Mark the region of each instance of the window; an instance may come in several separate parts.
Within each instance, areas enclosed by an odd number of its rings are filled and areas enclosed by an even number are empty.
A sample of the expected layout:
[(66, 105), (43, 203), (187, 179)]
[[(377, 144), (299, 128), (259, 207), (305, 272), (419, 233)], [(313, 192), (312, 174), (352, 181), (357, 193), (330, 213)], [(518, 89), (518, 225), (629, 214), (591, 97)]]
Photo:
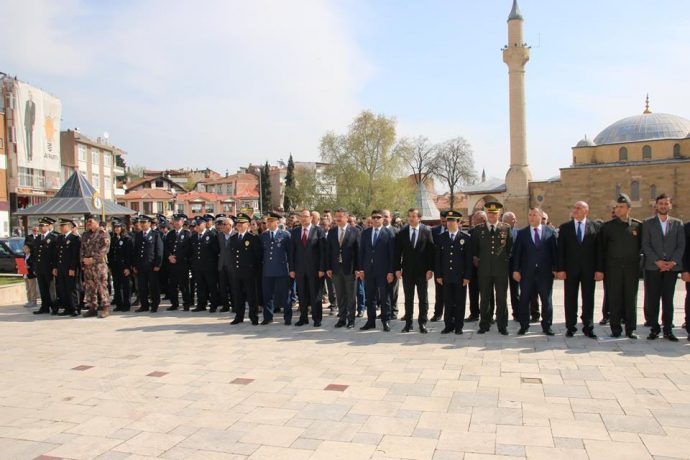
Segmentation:
[(657, 189), (656, 185), (651, 185), (650, 188), (650, 198), (651, 200), (655, 200), (657, 195)]
[(628, 159), (628, 151), (626, 147), (621, 147), (619, 150), (619, 161), (627, 161)]
[(616, 200), (620, 194), (621, 193), (621, 189), (620, 185), (617, 184), (615, 187), (614, 194), (614, 200)]
[(99, 164), (100, 156), (100, 151), (98, 150), (92, 150), (92, 163), (93, 165), (97, 165)]
[(205, 212), (208, 213), (214, 213), (214, 208), (213, 203), (206, 203), (205, 208)]
[(19, 179), (19, 186), (32, 187), (33, 185), (33, 169), (30, 168), (18, 167)]
[(202, 203), (192, 203), (191, 206), (191, 210), (193, 214), (196, 214), (201, 213), (202, 209)]
[(104, 175), (104, 180), (105, 194), (106, 198), (110, 198), (112, 195), (112, 189), (113, 184), (111, 178), (112, 177), (108, 175)]
[(156, 180), (155, 183), (155, 187), (158, 188), (164, 188), (164, 181), (162, 180)]
[(226, 204), (223, 204), (223, 212), (226, 213), (232, 212), (232, 205), (228, 203), (224, 203)]
[(78, 145), (78, 160), (81, 162), (86, 162), (87, 160), (87, 151), (86, 146), (82, 145)]
[(630, 197), (631, 201), (639, 201), (640, 199), (640, 186), (638, 181), (632, 181), (630, 187)]
[(157, 207), (156, 212), (159, 213), (163, 213), (165, 210), (165, 206), (164, 202), (160, 201), (158, 202), (157, 203)]
[(139, 203), (137, 202), (131, 202), (129, 205), (129, 207), (133, 210), (138, 212), (139, 210)]
[(677, 159), (677, 158), (681, 158), (681, 149), (680, 144), (674, 144), (673, 149), (673, 157)]
[(144, 214), (148, 214), (147, 215), (152, 213), (152, 203), (150, 202), (144, 202), (143, 205), (143, 210)]
[(177, 213), (182, 214), (186, 213), (185, 212), (185, 208), (184, 204), (178, 204), (177, 207)]
[(109, 152), (104, 152), (103, 157), (103, 162), (104, 166), (109, 167), (113, 166), (112, 165), (112, 154)]
[(100, 190), (100, 177), (98, 173), (92, 173), (92, 185), (98, 190)]
[(651, 159), (652, 157), (652, 150), (650, 146), (649, 145), (645, 145), (644, 147), (643, 145), (642, 153), (643, 159)]

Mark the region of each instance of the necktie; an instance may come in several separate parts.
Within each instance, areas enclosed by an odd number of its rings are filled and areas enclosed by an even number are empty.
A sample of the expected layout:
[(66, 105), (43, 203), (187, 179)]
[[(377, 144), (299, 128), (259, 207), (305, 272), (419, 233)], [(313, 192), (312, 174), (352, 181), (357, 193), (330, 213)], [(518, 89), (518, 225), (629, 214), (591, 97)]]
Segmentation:
[(241, 233), (237, 236), (240, 238), (238, 238), (241, 243), (243, 239), (243, 234)]
[(339, 239), (338, 237), (339, 246), (342, 246), (343, 238), (344, 240), (345, 229), (339, 228)]
[(378, 238), (378, 234), (379, 230), (377, 229), (374, 230), (373, 242), (373, 246), (375, 246), (377, 242)]
[(495, 233), (494, 225), (491, 225), (490, 228), (490, 234), (493, 236)]
[(270, 241), (273, 242), (274, 242), (274, 232), (271, 231), (270, 234)]
[(534, 228), (534, 243), (536, 248), (539, 248), (540, 246), (540, 237), (539, 235), (538, 228)]
[(577, 236), (578, 242), (582, 243), (583, 238), (582, 229), (582, 222), (580, 221), (578, 221), (577, 232)]
[(414, 227), (412, 230), (412, 234), (411, 239), (412, 247), (415, 248), (416, 244), (416, 230)]
[(306, 247), (307, 245), (307, 228), (303, 229), (303, 232), (301, 241), (303, 246)]
[(451, 233), (450, 236), (451, 243), (452, 242), (454, 242), (455, 237), (455, 233)]

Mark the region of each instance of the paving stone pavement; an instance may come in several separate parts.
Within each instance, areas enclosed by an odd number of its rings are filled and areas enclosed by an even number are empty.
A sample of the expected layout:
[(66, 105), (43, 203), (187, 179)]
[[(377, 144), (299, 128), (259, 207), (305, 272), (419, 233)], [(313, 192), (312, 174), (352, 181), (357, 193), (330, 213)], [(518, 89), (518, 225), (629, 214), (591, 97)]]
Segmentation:
[[(645, 341), (648, 330), (639, 325), (640, 340), (609, 339), (607, 327), (597, 326), (598, 341), (581, 336), (564, 337), (562, 289), (559, 281), (554, 292), (556, 337), (545, 337), (534, 326), (528, 336), (516, 336), (517, 324), (511, 322), (507, 338), (494, 330), (484, 336), (475, 334), (477, 323), (469, 323), (463, 336), (439, 334), (442, 324), (437, 322), (429, 334), (401, 333), (403, 322), (393, 321), (393, 332), (334, 329), (335, 317), (327, 316), (320, 327), (229, 325), (228, 314), (174, 312), (113, 314), (108, 320), (37, 317), (21, 306), (0, 307), (0, 367), (0, 459), (272, 459), (519, 459), (599, 459), (690, 458), (690, 345), (681, 329), (675, 329), (681, 342)], [(679, 282), (676, 298), (676, 325), (683, 323), (684, 286)]]

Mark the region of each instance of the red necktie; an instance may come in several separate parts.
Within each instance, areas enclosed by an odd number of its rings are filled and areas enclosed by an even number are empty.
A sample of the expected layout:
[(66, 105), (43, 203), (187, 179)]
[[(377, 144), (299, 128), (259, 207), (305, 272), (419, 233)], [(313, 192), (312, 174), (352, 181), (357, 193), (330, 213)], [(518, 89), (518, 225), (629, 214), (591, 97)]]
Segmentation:
[(302, 239), (301, 241), (303, 246), (306, 247), (307, 245), (307, 230), (306, 228), (303, 230)]

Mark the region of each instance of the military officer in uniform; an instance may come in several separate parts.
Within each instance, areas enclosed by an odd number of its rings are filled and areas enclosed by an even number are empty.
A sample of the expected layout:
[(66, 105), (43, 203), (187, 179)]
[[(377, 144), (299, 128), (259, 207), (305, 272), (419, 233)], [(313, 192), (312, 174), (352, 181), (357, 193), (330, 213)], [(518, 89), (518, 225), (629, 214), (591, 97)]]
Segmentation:
[(131, 277), (133, 249), (133, 242), (131, 237), (125, 230), (125, 225), (123, 221), (114, 217), (111, 222), (113, 228), (108, 259), (108, 263), (113, 280), (114, 295), (113, 302), (116, 305), (114, 311), (130, 311), (131, 307)]
[(463, 334), (467, 287), (472, 279), (473, 266), (471, 240), (470, 235), (459, 228), (459, 222), (462, 216), (460, 212), (450, 209), (447, 213), (447, 231), (439, 235), (435, 249), (435, 276), (437, 283), (443, 286), (444, 300), (444, 318), (445, 326), (441, 333), (447, 334), (453, 331), (457, 334)]
[(39, 220), (39, 234), (34, 238), (31, 248), (31, 256), (34, 264), (34, 268), (41, 298), (41, 308), (33, 313), (36, 314), (44, 314), (48, 313), (57, 314), (57, 309), (54, 309), (53, 304), (54, 297), (51, 294), (51, 284), (53, 280), (52, 267), (52, 260), (54, 256), (55, 235), (51, 232), (49, 226), (56, 221), (48, 217), (44, 217)]
[(151, 229), (151, 218), (147, 216), (142, 216), (140, 220), (142, 227), (142, 231), (137, 234), (135, 238), (135, 246), (133, 258), (133, 266), (138, 279), (139, 297), (142, 306), (135, 312), (141, 312), (150, 311), (154, 313), (157, 312), (160, 301), (160, 290), (158, 273), (161, 267), (163, 259), (164, 247), (160, 233), (156, 230)]
[(606, 294), (610, 310), (610, 324), (612, 337), (620, 337), (622, 331), (621, 316), (625, 317), (625, 332), (627, 337), (631, 339), (637, 339), (635, 332), (637, 320), (636, 314), (637, 296), (639, 281), (640, 258), (643, 226), (641, 221), (630, 218), (631, 200), (626, 194), (622, 193), (616, 199), (615, 218), (603, 224), (600, 231), (597, 271), (594, 278), (606, 282)]
[(487, 215), (486, 225), (477, 228), (472, 234), (474, 262), (477, 272), (480, 294), (480, 321), (478, 333), (482, 334), (489, 331), (493, 315), (490, 303), (491, 296), (495, 291), (496, 313), (496, 320), (498, 329), (501, 334), (506, 335), (508, 318), (507, 305), (507, 297), (509, 266), (512, 244), (512, 236), (510, 226), (499, 221), (500, 213), (503, 207), (501, 203), (494, 201), (485, 203), (485, 211)]
[(263, 318), (262, 325), (272, 323), (274, 312), (274, 306), (284, 309), (283, 317), (285, 325), (290, 325), (292, 318), (292, 309), (286, 306), (288, 297), (289, 279), (289, 260), (291, 248), (290, 233), (277, 227), (281, 216), (273, 212), (267, 212), (266, 217), (267, 229), (260, 236), (261, 244), (263, 249), (262, 276), (263, 304)]
[(189, 266), (191, 255), (191, 232), (183, 227), (187, 217), (185, 214), (174, 214), (172, 218), (173, 229), (167, 233), (164, 243), (164, 260), (167, 260), (169, 277), (168, 284), (168, 296), (171, 302), (171, 306), (166, 309), (172, 311), (179, 309), (179, 298), (178, 294), (181, 290), (184, 311), (188, 311), (192, 303), (189, 288)]
[(75, 225), (73, 221), (66, 219), (60, 219), (59, 224), (60, 234), (55, 243), (55, 253), (53, 275), (56, 280), (56, 286), (58, 302), (56, 306), (60, 306), (64, 308), (63, 312), (57, 314), (64, 316), (68, 315), (73, 317), (79, 315), (78, 309), (79, 301), (77, 290), (77, 285), (78, 271), (80, 263), (80, 238), (71, 232)]
[(191, 256), (192, 268), (194, 275), (197, 288), (197, 307), (191, 311), (195, 312), (206, 311), (206, 305), (210, 300), (210, 312), (216, 312), (219, 303), (218, 286), (218, 271), (217, 267), (219, 250), (219, 245), (217, 235), (211, 233), (207, 225), (213, 221), (208, 221), (203, 217), (197, 217), (196, 222), (196, 236), (192, 239)]
[(251, 218), (248, 214), (238, 213), (236, 220), (236, 233), (230, 237), (231, 264), (235, 267), (232, 273), (233, 283), (233, 303), (235, 307), (236, 315), (231, 324), (235, 325), (243, 322), (246, 308), (245, 304), (249, 304), (249, 315), (252, 325), (258, 325), (258, 310), (256, 281), (261, 272), (262, 249), (259, 237), (248, 231)]

